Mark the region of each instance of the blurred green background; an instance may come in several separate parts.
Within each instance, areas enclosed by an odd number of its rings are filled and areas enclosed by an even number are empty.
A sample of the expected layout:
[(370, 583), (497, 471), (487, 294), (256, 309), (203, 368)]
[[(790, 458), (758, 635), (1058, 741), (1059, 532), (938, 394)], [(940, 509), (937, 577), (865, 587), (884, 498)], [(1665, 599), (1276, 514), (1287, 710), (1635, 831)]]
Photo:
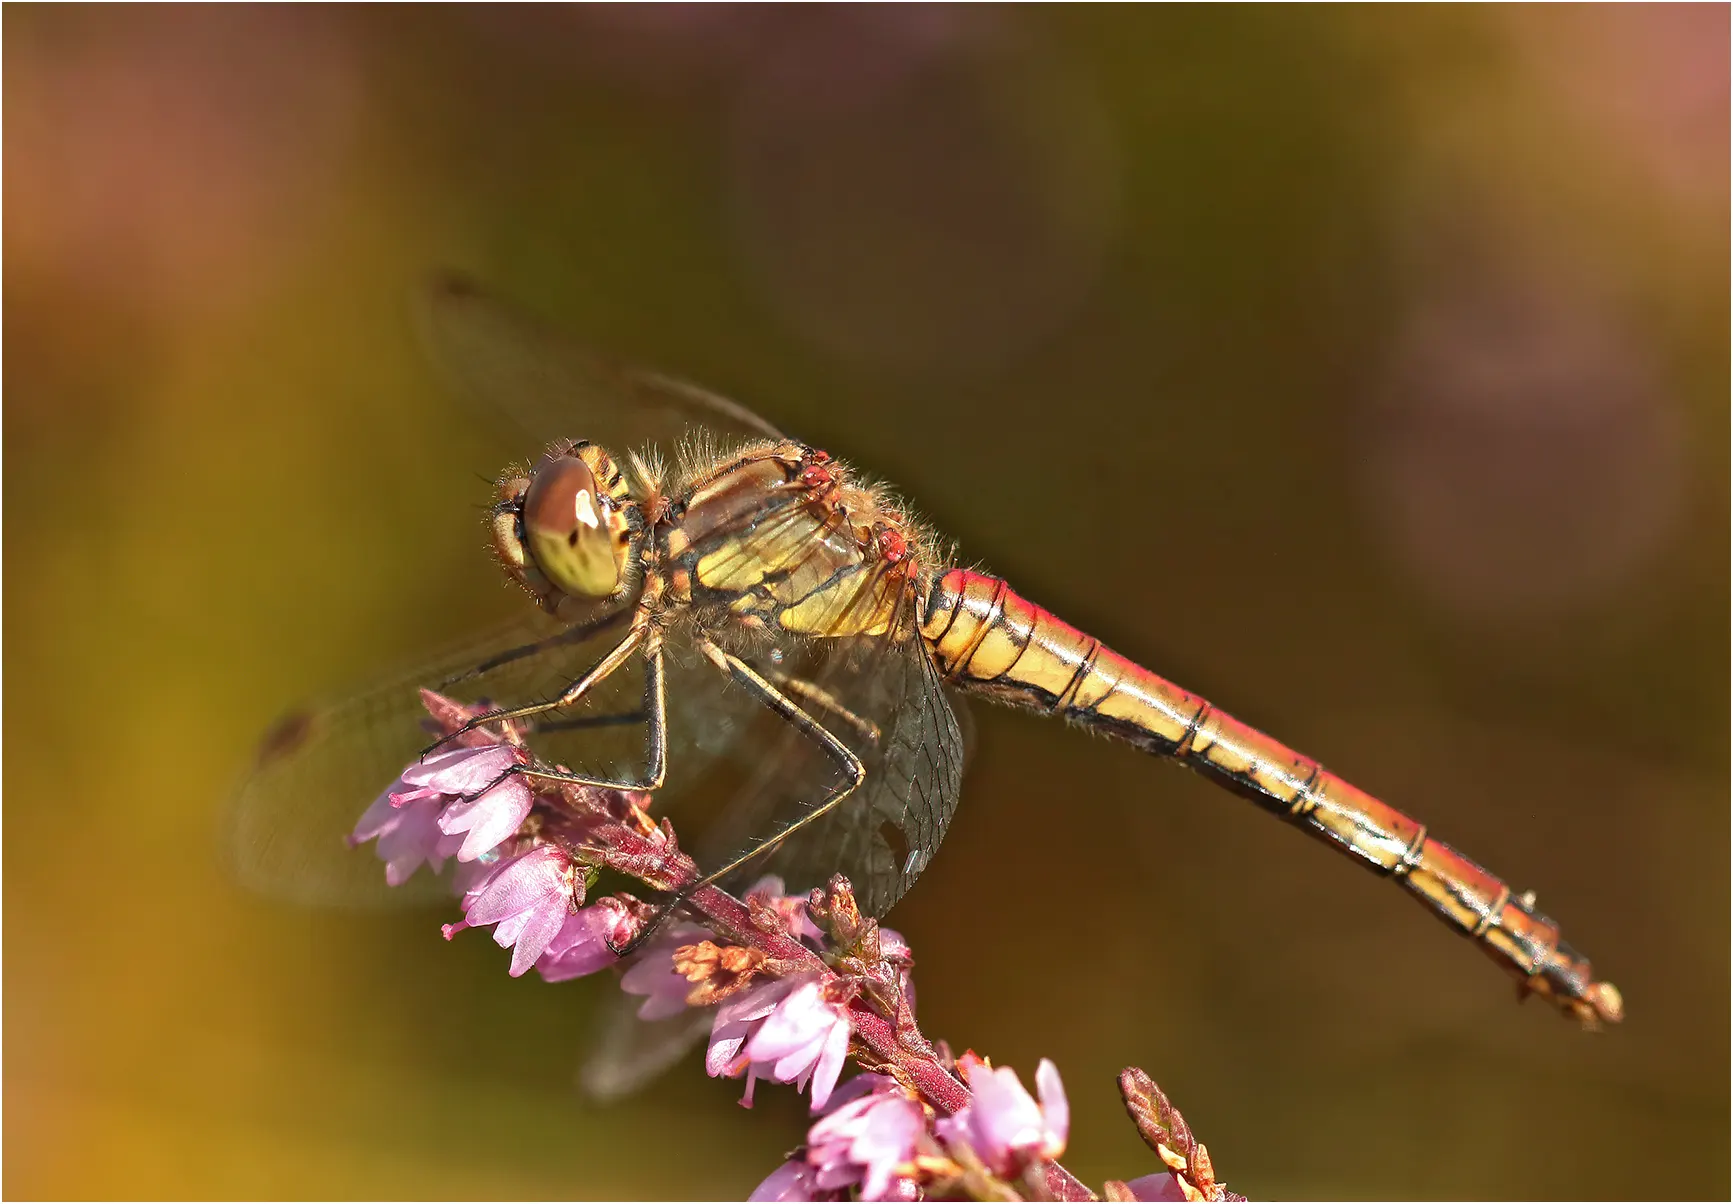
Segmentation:
[(220, 808), (264, 726), (297, 698), (360, 681), (523, 601), (498, 583), (475, 512), (510, 445), (449, 402), (412, 338), (406, 298), (430, 267), (458, 265), (605, 347), (701, 379), (900, 485), (964, 550), (1036, 599), (1431, 823), (1433, 831), (1538, 895), (1628, 1001), (1628, 1023), (1592, 1037), (1535, 1004), (1396, 891), (1192, 776), (1035, 718), (977, 709), (980, 749), (946, 848), (892, 920), (915, 946), (924, 1028), (1029, 1073), (1042, 1055), (1059, 1063), (1075, 1109), (1069, 1165), (1091, 1183), (1157, 1169), (1118, 1108), (1114, 1073), (1141, 1064), (1176, 1098), (1232, 1186), (1256, 1197), (1725, 1197), (1729, 1190), (1728, 12), (1725, 7), (804, 9), (14, 8), (5, 18), (5, 1194), (15, 1196), (742, 1197), (800, 1136), (802, 1101), (771, 1088), (751, 1113), (691, 1063), (614, 1109), (587, 1109), (570, 1085), (599, 984), (512, 981), (490, 941), (439, 939), (440, 914), (344, 915), (280, 908), (227, 882), (214, 857)]

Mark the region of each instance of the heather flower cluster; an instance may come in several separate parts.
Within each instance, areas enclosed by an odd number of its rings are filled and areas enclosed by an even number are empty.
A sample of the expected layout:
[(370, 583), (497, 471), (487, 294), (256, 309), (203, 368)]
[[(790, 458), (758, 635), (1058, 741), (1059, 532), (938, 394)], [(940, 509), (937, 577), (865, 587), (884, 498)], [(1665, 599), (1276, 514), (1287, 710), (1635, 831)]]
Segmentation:
[(467, 863), (483, 857), (517, 833), (531, 809), (533, 795), (522, 777), (501, 777), (513, 766), (525, 763), (524, 755), (510, 743), (479, 747), (462, 747), (436, 753), (410, 767), (367, 809), (350, 838), (354, 845), (376, 839), (379, 856), (385, 861), (387, 882), (399, 886), (424, 863), (437, 872), (450, 856)]
[(849, 1081), (809, 1131), (806, 1145), (762, 1182), (750, 1200), (843, 1199), (845, 1190), (862, 1200), (909, 1200), (958, 1194), (979, 1199), (981, 1189), (1004, 1187), (1062, 1154), (1068, 1134), (1068, 1106), (1055, 1067), (1044, 1059), (1037, 1073), (1042, 1098), (1037, 1104), (1009, 1068), (994, 1069), (968, 1054), (962, 1061), (974, 1098), (953, 1116), (937, 1118), (893, 1077), (864, 1072)]
[[(388, 882), (398, 886), (423, 867), (438, 874), (449, 859), (462, 918), (442, 927), (447, 940), (470, 928), (489, 928), (496, 943), (511, 951), (511, 975), (534, 969), (549, 983), (618, 969), (621, 990), (641, 1000), (635, 1014), (647, 1023), (701, 1011), (710, 1019), (704, 1063), (710, 1076), (743, 1079), (742, 1105), (750, 1107), (760, 1081), (808, 1092), (815, 1118), (802, 1144), (751, 1193), (754, 1200), (1087, 1199), (1093, 1195), (1058, 1163), (1069, 1138), (1069, 1104), (1057, 1068), (1044, 1059), (1036, 1069), (1032, 1096), (1015, 1072), (969, 1052), (955, 1059), (921, 1035), (915, 1022), (911, 951), (901, 937), (858, 912), (847, 880), (834, 878), (827, 889), (792, 895), (772, 876), (736, 898), (714, 887), (696, 888), (666, 925), (654, 907), (623, 891), (591, 899), (602, 870), (616, 871), (662, 893), (691, 887), (702, 875), (678, 846), (671, 825), (651, 819), (646, 794), (593, 789), (534, 775), (535, 757), (519, 729), (458, 731), (480, 711), (422, 692), (440, 746), (402, 773), (363, 814), (350, 843), (374, 842)], [(1148, 1077), (1128, 1070), (1119, 1084), (1132, 1118), (1167, 1170), (1105, 1187), (1105, 1198), (1119, 1200), (1237, 1199), (1215, 1182), (1207, 1151)], [(851, 1056), (863, 1072), (842, 1079)]]

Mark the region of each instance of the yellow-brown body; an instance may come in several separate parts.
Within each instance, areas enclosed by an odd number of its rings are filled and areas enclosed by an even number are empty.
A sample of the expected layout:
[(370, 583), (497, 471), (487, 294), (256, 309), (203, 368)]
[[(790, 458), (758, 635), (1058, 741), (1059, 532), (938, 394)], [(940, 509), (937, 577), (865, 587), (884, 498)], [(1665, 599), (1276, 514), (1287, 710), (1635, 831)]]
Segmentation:
[(1589, 1024), (1621, 1019), (1622, 1001), (1612, 984), (1595, 981), (1590, 963), (1561, 941), (1558, 926), (1535, 909), (1532, 894), (1516, 895), (1506, 883), (1428, 834), (1426, 827), (1281, 744), (1117, 653), (1015, 593), (1003, 580), (963, 570), (950, 570), (927, 584), (920, 631), (950, 683), (968, 692), (1051, 713), (1187, 764), (1322, 839), (1382, 875), (1394, 878), (1456, 930), (1470, 937), (1526, 986)]
[(750, 630), (769, 627), (792, 634), (825, 638), (887, 636), (908, 613), (915, 560), (885, 555), (885, 536), (890, 520), (875, 491), (850, 486), (846, 472), (823, 455), (795, 443), (750, 446), (712, 472), (686, 484), (658, 541), (662, 571), (668, 575), (670, 601), (691, 604), (699, 626), (722, 631), (735, 622)]

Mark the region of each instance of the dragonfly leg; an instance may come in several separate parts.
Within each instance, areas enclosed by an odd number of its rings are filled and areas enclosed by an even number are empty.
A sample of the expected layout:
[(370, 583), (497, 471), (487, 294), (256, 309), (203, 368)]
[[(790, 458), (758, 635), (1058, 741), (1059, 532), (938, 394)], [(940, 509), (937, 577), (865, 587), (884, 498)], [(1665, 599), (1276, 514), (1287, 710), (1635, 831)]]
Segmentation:
[[(516, 772), (528, 777), (586, 785), (605, 789), (653, 791), (659, 789), (665, 780), (667, 751), (665, 669), (662, 649), (658, 646), (646, 653), (646, 668), (642, 716), (646, 723), (646, 772), (640, 780), (615, 780), (591, 777), (562, 770), (546, 769), (531, 765), (514, 767), (506, 773)], [(628, 718), (620, 716), (604, 716), (596, 718), (611, 722)], [(572, 721), (573, 726), (581, 725), (582, 719)]]
[(537, 728), (538, 732), (581, 730), (609, 727), (635, 725), (648, 722), (649, 712), (641, 707), (635, 710), (605, 715), (589, 715), (538, 723)]
[(424, 757), (469, 731), (487, 724), (505, 722), (538, 714), (572, 705), (597, 685), (618, 670), (643, 643), (648, 633), (646, 625), (635, 624), (627, 635), (586, 672), (566, 686), (557, 697), (539, 702), (487, 712), (470, 720), (423, 751)]
[(854, 752), (778, 688), (738, 658), (705, 639), (698, 644), (704, 655), (777, 715), (815, 743), (838, 764), (848, 778), (843, 784), (830, 788), (825, 797), (794, 822), (698, 880), (678, 890), (671, 899), (661, 904), (633, 939), (613, 951), (622, 958), (641, 946), (669, 915), (696, 892), (723, 879), (748, 862), (770, 852), (789, 837), (832, 812), (845, 799), (865, 782), (865, 768)]
[(623, 607), (537, 640), (501, 652), (478, 664), (470, 666), (442, 680), (433, 688), (442, 692), (465, 681), (555, 647), (583, 642), (631, 617), (634, 611), (629, 607)]
[[(647, 724), (647, 764), (645, 776), (638, 780), (596, 778), (560, 769), (544, 768), (534, 764), (512, 765), (480, 789), (464, 797), (468, 799), (481, 797), (511, 777), (520, 776), (621, 791), (653, 791), (660, 788), (665, 778), (666, 762), (665, 681), (663, 654), (659, 646), (646, 654), (647, 662), (643, 714)], [(620, 716), (602, 716), (605, 721), (618, 720)]]
[(877, 724), (856, 714), (845, 706), (828, 691), (804, 679), (785, 674), (776, 674), (774, 678), (775, 684), (788, 694), (796, 697), (809, 705), (827, 712), (851, 727), (869, 742), (876, 745), (880, 741), (881, 733)]

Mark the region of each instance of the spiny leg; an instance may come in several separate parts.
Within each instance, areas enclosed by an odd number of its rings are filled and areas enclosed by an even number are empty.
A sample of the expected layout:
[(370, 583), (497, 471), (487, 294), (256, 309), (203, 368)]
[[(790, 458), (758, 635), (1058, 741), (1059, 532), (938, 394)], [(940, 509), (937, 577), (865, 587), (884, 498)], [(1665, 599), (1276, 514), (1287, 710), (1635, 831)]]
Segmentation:
[(793, 823), (747, 850), (720, 868), (679, 889), (671, 899), (659, 905), (640, 931), (625, 945), (610, 947), (622, 958), (641, 946), (676, 908), (696, 892), (723, 879), (748, 862), (773, 850), (789, 837), (832, 812), (865, 781), (865, 768), (857, 756), (838, 738), (743, 661), (705, 639), (698, 646), (708, 659), (777, 715), (815, 743), (840, 766), (848, 778), (844, 784), (830, 788), (826, 796)]
[[(667, 744), (666, 731), (666, 701), (664, 655), (659, 643), (645, 653), (646, 669), (642, 710), (646, 723), (646, 770), (641, 780), (614, 780), (590, 777), (565, 771), (522, 765), (507, 772), (518, 772), (524, 776), (623, 791), (656, 791), (665, 781)], [(597, 718), (609, 721), (619, 721), (628, 717), (605, 716)], [(582, 720), (573, 720), (575, 726)]]
[(798, 820), (687, 888), (685, 894), (715, 883), (746, 863), (770, 851), (796, 832), (825, 816), (865, 781), (865, 769), (856, 754), (826, 728), (743, 661), (708, 641), (702, 641), (699, 648), (712, 662), (746, 688), (761, 702), (815, 743), (838, 764), (848, 778), (845, 784), (831, 788), (825, 797)]
[(635, 624), (625, 637), (586, 672), (566, 686), (554, 699), (488, 712), (471, 719), (423, 751), (422, 759), (471, 730), (492, 723), (500, 723), (566, 707), (578, 701), (594, 687), (617, 671), (645, 640), (648, 629), (642, 624)]
[(584, 730), (642, 724), (648, 721), (648, 712), (641, 707), (635, 710), (604, 715), (588, 715), (553, 721), (545, 721), (537, 725), (538, 732)]
[[(666, 770), (666, 750), (665, 671), (663, 651), (659, 643), (645, 653), (646, 669), (642, 710), (646, 725), (646, 772), (639, 780), (598, 778), (532, 764), (511, 766), (468, 798), (480, 797), (514, 775), (620, 791), (656, 791), (664, 783)], [(598, 718), (610, 722), (623, 720), (623, 716), (604, 716)]]
[(555, 647), (582, 642), (631, 617), (634, 613), (632, 607), (622, 607), (526, 644), (503, 651), (440, 682), (434, 688), (441, 691), (475, 677)]
[(871, 744), (877, 745), (881, 737), (880, 728), (876, 723), (857, 715), (845, 706), (830, 692), (804, 678), (776, 672), (773, 676), (775, 684), (788, 694), (794, 696), (813, 707), (824, 711), (850, 726)]

